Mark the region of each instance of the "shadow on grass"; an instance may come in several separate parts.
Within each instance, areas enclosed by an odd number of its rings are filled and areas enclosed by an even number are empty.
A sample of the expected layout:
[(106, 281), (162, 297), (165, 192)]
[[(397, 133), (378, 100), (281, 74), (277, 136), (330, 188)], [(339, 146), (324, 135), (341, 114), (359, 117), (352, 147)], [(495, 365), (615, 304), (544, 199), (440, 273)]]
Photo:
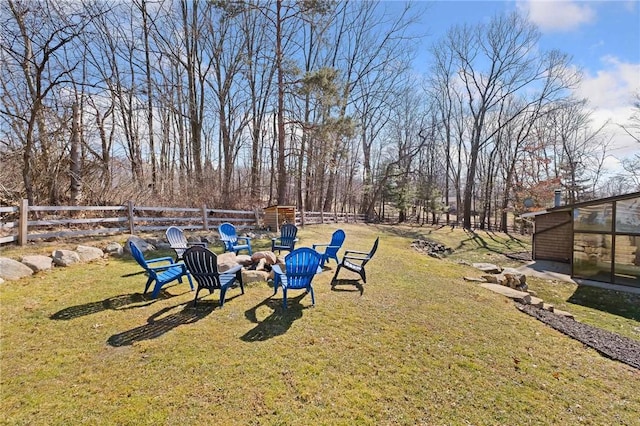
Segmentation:
[(110, 336), (107, 341), (108, 344), (115, 347), (127, 346), (140, 341), (154, 339), (179, 326), (194, 323), (209, 315), (219, 305), (218, 302), (201, 302), (194, 308), (192, 302), (185, 303), (182, 310), (162, 317), (161, 316), (181, 305), (167, 307), (159, 311), (147, 319), (147, 324)]
[[(277, 299), (267, 298), (257, 305), (245, 311), (245, 316), (250, 322), (257, 324), (254, 328), (250, 330), (241, 337), (242, 341), (249, 342), (264, 341), (283, 334), (290, 328), (294, 321), (302, 317), (302, 311), (309, 307), (302, 306), (300, 302), (305, 297), (307, 293), (305, 292), (293, 298), (287, 297), (287, 310), (282, 305), (282, 299)], [(257, 317), (257, 311), (262, 307), (266, 307), (272, 311), (264, 320), (259, 321)]]
[(583, 285), (579, 285), (575, 291), (566, 302), (595, 309), (615, 315), (637, 321), (640, 321), (640, 295), (621, 292)]
[[(335, 279), (331, 284), (331, 290), (339, 292), (354, 292), (358, 291), (362, 296), (364, 292), (364, 287), (360, 281), (356, 279)], [(338, 285), (342, 286), (347, 285), (352, 288), (337, 287)]]
[(399, 236), (405, 238), (417, 239), (421, 239), (426, 238), (426, 236), (432, 233), (432, 229), (419, 227), (415, 228), (401, 228), (393, 226), (382, 225), (378, 225), (378, 229), (383, 230), (389, 234)]
[(492, 247), (487, 242), (479, 233), (474, 230), (463, 229), (468, 238), (460, 241), (460, 243), (454, 250), (459, 250), (466, 246), (470, 242), (475, 244), (477, 248), (481, 248), (491, 252), (504, 255), (506, 251), (513, 250), (515, 245), (518, 249), (522, 249), (527, 248), (523, 241), (509, 234), (505, 234), (510, 238), (507, 240), (500, 240), (496, 238), (496, 234), (492, 231), (480, 231), (486, 234), (489, 238), (497, 244), (499, 248)]
[(151, 299), (151, 293), (138, 293), (126, 294), (115, 296), (99, 301), (68, 307), (61, 310), (51, 315), (49, 319), (56, 320), (69, 320), (80, 317), (93, 314), (107, 310), (127, 310), (147, 306), (158, 300), (164, 299), (168, 299), (175, 296), (163, 290), (160, 291), (157, 299)]
[(497, 240), (495, 231), (486, 231), (486, 234), (494, 241), (499, 244), (504, 245), (509, 249), (513, 249), (514, 244), (518, 248), (527, 248), (526, 244), (521, 240), (509, 233), (505, 233), (504, 235), (508, 236), (509, 240)]

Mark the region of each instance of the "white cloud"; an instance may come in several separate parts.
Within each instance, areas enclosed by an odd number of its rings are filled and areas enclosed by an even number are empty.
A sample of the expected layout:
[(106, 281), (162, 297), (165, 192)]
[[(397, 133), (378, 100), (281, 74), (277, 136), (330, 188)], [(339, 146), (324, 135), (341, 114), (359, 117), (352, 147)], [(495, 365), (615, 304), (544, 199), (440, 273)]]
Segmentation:
[(633, 95), (640, 90), (640, 64), (625, 63), (614, 57), (608, 56), (601, 58), (602, 68), (594, 74), (585, 74), (581, 86), (574, 91), (577, 98), (588, 98), (590, 107), (594, 109), (593, 115), (594, 125), (598, 127), (608, 121), (611, 123), (607, 128), (613, 137), (612, 143), (609, 152), (619, 159), (625, 158), (638, 152), (640, 148), (634, 140), (620, 128), (620, 124), (627, 124), (629, 119), (633, 112)]
[(633, 94), (640, 89), (640, 64), (634, 64), (622, 62), (617, 58), (610, 56), (601, 57), (602, 67), (595, 75), (588, 74), (584, 75), (582, 84), (578, 91), (581, 96), (589, 98), (594, 105), (607, 109), (624, 108), (629, 108), (633, 100)]
[(525, 0), (517, 2), (517, 6), (520, 11), (528, 14), (530, 21), (534, 23), (544, 32), (564, 32), (574, 30), (583, 24), (592, 22), (596, 16), (594, 9), (588, 4), (584, 2), (555, 0), (544, 1), (536, 0)]

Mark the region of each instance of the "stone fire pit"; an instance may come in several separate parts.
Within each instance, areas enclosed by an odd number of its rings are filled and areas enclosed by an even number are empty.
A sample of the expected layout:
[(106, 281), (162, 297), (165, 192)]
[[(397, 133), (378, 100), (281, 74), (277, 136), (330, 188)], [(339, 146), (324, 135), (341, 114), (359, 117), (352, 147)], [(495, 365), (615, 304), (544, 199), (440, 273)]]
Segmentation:
[(243, 266), (242, 275), (244, 284), (255, 282), (266, 282), (270, 279), (273, 279), (272, 266), (277, 263), (284, 266), (284, 260), (278, 258), (275, 253), (268, 251), (253, 252), (253, 255), (237, 255), (232, 252), (228, 252), (218, 255), (218, 268), (219, 272), (223, 272), (239, 264)]

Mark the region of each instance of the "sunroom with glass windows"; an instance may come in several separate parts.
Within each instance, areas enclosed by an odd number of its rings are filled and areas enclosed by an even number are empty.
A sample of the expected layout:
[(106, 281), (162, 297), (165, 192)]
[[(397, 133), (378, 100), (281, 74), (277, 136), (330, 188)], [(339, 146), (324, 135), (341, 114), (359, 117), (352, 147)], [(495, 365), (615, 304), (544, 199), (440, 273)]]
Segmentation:
[(569, 205), (555, 207), (535, 216), (535, 227), (533, 243), (533, 257), (537, 260), (570, 260), (572, 277), (580, 279), (604, 282), (640, 288), (640, 192), (623, 195)]

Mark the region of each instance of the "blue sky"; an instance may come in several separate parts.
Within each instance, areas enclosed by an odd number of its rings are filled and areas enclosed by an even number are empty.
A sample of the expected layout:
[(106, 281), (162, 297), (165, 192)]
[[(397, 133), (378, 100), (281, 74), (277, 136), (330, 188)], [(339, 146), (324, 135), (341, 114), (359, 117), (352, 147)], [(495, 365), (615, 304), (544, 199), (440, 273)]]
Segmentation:
[[(576, 91), (576, 96), (589, 99), (593, 111), (594, 125), (599, 126), (608, 119), (613, 123), (607, 128), (614, 136), (608, 166), (615, 169), (619, 159), (640, 152), (640, 145), (623, 133), (617, 124), (626, 124), (632, 112), (633, 92), (640, 92), (640, 1), (636, 1), (514, 0), (499, 1), (414, 1), (415, 6), (426, 9), (422, 24), (423, 30), (429, 35), (423, 39), (428, 45), (445, 35), (449, 28), (457, 24), (474, 24), (487, 21), (496, 14), (509, 13), (515, 10), (528, 15), (530, 20), (537, 25), (542, 34), (540, 45), (543, 50), (557, 49), (572, 56), (572, 63), (584, 71), (583, 83)], [(428, 65), (428, 56), (416, 58), (416, 71), (424, 72)], [(401, 0), (386, 4), (393, 9), (402, 5)]]

